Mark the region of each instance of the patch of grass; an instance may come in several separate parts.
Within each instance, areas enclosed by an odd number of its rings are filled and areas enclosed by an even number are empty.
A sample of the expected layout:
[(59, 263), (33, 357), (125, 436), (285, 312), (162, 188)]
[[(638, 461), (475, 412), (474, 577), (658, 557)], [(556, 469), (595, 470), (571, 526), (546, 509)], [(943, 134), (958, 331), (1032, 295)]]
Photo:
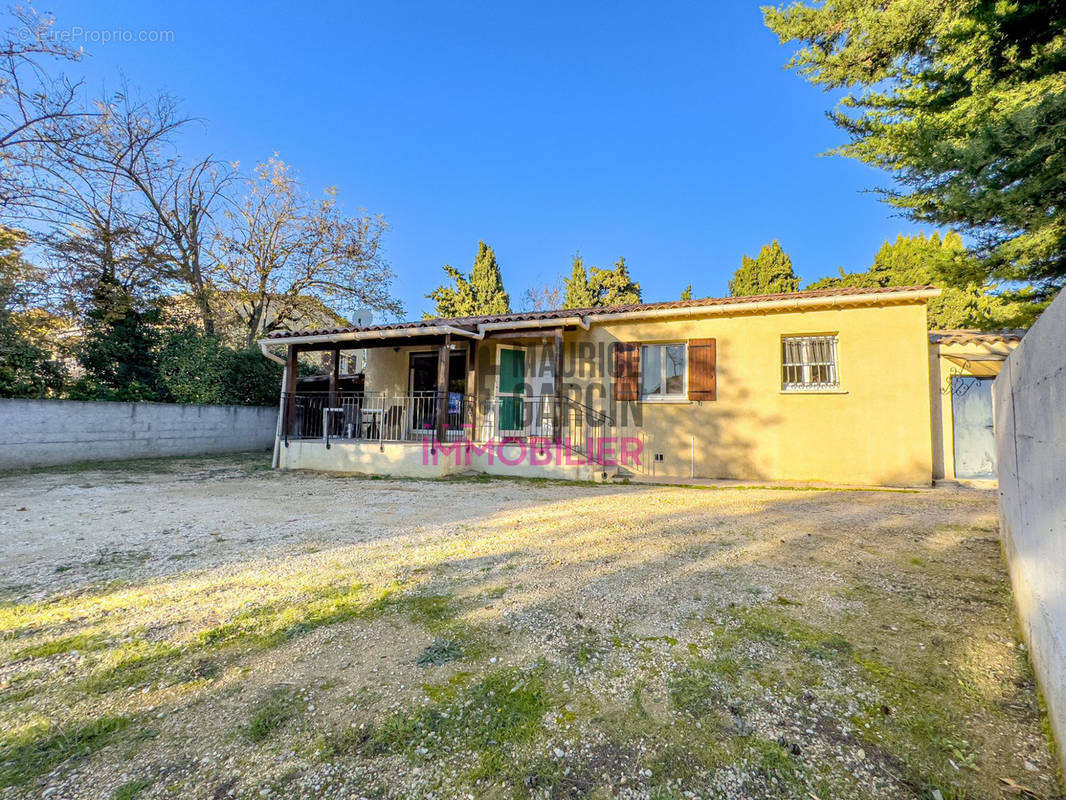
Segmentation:
[(182, 658), (183, 652), (180, 647), (165, 643), (135, 642), (109, 650), (88, 677), (81, 682), (81, 688), (89, 694), (100, 695), (114, 690), (163, 682), (172, 683), (175, 679), (170, 673), (172, 669)]
[(951, 691), (951, 685), (940, 676), (934, 681), (931, 668), (924, 668), (915, 672), (923, 677), (919, 680), (872, 657), (858, 655), (853, 659), (877, 690), (884, 702), (871, 705), (853, 721), (858, 732), (870, 743), (898, 755), (909, 782), (913, 785), (941, 791), (944, 797), (967, 797), (966, 773), (957, 771), (948, 765), (948, 758), (961, 766), (970, 764), (974, 757), (966, 737), (966, 715), (973, 710), (965, 692)]
[(391, 613), (403, 615), (439, 639), (458, 641), (462, 643), (463, 658), (474, 659), (479, 657), (487, 650), (488, 642), (480, 629), (459, 619), (461, 606), (452, 595), (415, 592), (398, 593), (387, 591), (366, 608), (366, 614), (370, 616)]
[(740, 675), (740, 665), (733, 659), (726, 657), (711, 659), (697, 657), (688, 659), (685, 665), (669, 676), (667, 686), (671, 702), (675, 708), (697, 719), (720, 710), (725, 704), (725, 690), (731, 687)]
[(433, 643), (427, 646), (417, 659), (416, 664), (421, 667), (436, 666), (461, 658), (463, 654), (463, 647), (460, 641), (453, 639), (436, 639)]
[(294, 637), (307, 633), (321, 627), (346, 622), (372, 613), (375, 604), (368, 602), (364, 584), (326, 586), (299, 600), (280, 604), (269, 604), (242, 611), (223, 624), (201, 632), (197, 638), (201, 645), (212, 647), (238, 643), (252, 649), (274, 646)]
[(24, 785), (53, 770), (69, 759), (83, 758), (107, 745), (115, 735), (129, 725), (130, 719), (125, 717), (105, 716), (88, 723), (55, 730), (47, 725), (34, 726), (0, 741), (0, 787)]
[(499, 599), (505, 596), (508, 590), (508, 586), (504, 585), (489, 588), (479, 593), (478, 598), (492, 600)]
[(731, 647), (746, 641), (757, 640), (778, 646), (795, 646), (815, 658), (830, 659), (849, 655), (853, 648), (848, 639), (838, 632), (824, 630), (796, 619), (781, 608), (766, 606), (758, 606), (734, 611), (732, 619), (727, 622), (719, 642), (720, 646)]
[(396, 599), (395, 606), (402, 613), (406, 613), (413, 622), (419, 623), (431, 630), (438, 629), (456, 616), (451, 596), (443, 595), (405, 594)]
[(106, 637), (102, 634), (80, 634), (52, 639), (22, 648), (11, 656), (12, 661), (26, 658), (45, 658), (74, 651), (89, 652), (101, 649), (106, 646)]
[(458, 694), (471, 680), (473, 673), (465, 671), (458, 671), (449, 677), (447, 681), (435, 684), (429, 683), (423, 685), (423, 689), (431, 700), (438, 703), (454, 700)]
[(795, 762), (791, 754), (779, 743), (753, 736), (741, 739), (739, 755), (767, 779), (775, 780), (787, 786), (799, 786), (800, 782)]
[(585, 666), (598, 657), (603, 652), (603, 646), (597, 631), (591, 627), (582, 626), (577, 629), (576, 641), (569, 647), (575, 662), (580, 666)]
[(144, 790), (152, 785), (152, 781), (148, 779), (134, 779), (119, 786), (112, 795), (112, 800), (136, 800)]
[(483, 679), (456, 692), (453, 698), (413, 712), (399, 712), (389, 717), (369, 736), (366, 747), (372, 753), (402, 752), (412, 756), (421, 749), (428, 753), (435, 753), (445, 746), (467, 751), (480, 752), (527, 740), (539, 730), (542, 718), (552, 705), (541, 668), (529, 672), (515, 669), (499, 670), (488, 674)]
[(31, 669), (12, 675), (0, 688), (0, 700), (6, 703), (14, 703), (32, 696), (37, 693), (37, 688), (29, 684), (47, 676), (47, 671), (40, 669)]
[(243, 729), (246, 736), (253, 742), (260, 743), (271, 737), (277, 730), (296, 716), (300, 703), (297, 693), (288, 688), (280, 687), (272, 690), (254, 704), (250, 717)]

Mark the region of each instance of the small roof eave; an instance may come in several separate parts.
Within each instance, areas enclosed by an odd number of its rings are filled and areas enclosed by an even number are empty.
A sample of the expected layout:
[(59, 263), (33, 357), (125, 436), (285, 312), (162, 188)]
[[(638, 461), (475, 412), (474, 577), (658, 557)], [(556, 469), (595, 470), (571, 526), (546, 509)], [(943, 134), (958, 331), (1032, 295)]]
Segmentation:
[(314, 344), (328, 342), (351, 342), (409, 338), (449, 334), (476, 339), (483, 338), (478, 332), (455, 326), (411, 326), (402, 328), (337, 332), (330, 334), (312, 334), (296, 336), (287, 336), (261, 340), (261, 343), (268, 345), (273, 344), (289, 345), (296, 344)]

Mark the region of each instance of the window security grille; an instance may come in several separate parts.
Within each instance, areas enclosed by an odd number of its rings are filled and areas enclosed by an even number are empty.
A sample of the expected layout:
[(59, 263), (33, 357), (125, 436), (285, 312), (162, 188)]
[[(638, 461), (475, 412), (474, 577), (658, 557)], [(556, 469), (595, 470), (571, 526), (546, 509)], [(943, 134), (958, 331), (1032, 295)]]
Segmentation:
[(782, 338), (782, 390), (821, 389), (834, 389), (839, 387), (837, 359), (837, 336), (799, 336)]

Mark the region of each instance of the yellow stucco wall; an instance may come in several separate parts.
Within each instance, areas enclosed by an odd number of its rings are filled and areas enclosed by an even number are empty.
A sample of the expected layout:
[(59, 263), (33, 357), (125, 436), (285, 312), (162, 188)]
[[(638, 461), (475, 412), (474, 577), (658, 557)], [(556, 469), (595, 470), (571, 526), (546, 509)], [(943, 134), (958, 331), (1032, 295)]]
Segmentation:
[[(660, 341), (711, 338), (717, 339), (717, 400), (692, 403), (641, 403), (642, 423), (626, 430), (645, 439), (645, 468), (659, 475), (689, 476), (691, 457), (696, 477), (784, 480), (802, 480), (895, 485), (929, 484), (930, 478), (930, 422), (924, 304), (889, 306), (606, 325), (589, 331), (595, 341)], [(781, 336), (832, 333), (838, 336), (839, 391), (785, 392), (781, 390)], [(664, 462), (654, 463), (652, 454), (663, 453)]]
[(972, 367), (959, 363), (959, 359), (965, 359), (969, 356), (984, 356), (994, 354), (1006, 357), (1020, 342), (1016, 340), (1007, 341), (936, 343), (931, 343), (929, 349), (930, 392), (932, 428), (932, 457), (933, 475), (935, 479), (954, 478), (954, 437), (952, 396), (950, 391), (952, 375), (998, 375), (1003, 362), (974, 361)]
[[(705, 338), (717, 339), (717, 401), (636, 404), (639, 420), (613, 409), (621, 425), (616, 434), (640, 437), (644, 444), (643, 467), (630, 471), (660, 476), (695, 477), (761, 480), (825, 481), (854, 484), (929, 485), (932, 474), (929, 350), (924, 302), (906, 304), (854, 307), (812, 311), (764, 312), (726, 317), (712, 314), (681, 319), (616, 322), (565, 333), (566, 362), (573, 365), (575, 352), (580, 356), (577, 373), (563, 376), (567, 392), (599, 407), (609, 406), (614, 386), (603, 370), (610, 367), (610, 345), (619, 341), (657, 342)], [(840, 388), (834, 391), (786, 392), (781, 389), (781, 336), (837, 333)], [(407, 349), (380, 348), (368, 352), (367, 390), (405, 392)], [(478, 344), (478, 394), (483, 398), (493, 395), (497, 344), (488, 338)], [(663, 453), (663, 462), (652, 462), (653, 453)]]
[(367, 351), (364, 388), (367, 392), (392, 396), (402, 396), (408, 394), (408, 369), (410, 352), (426, 351), (426, 347), (415, 348), (397, 347), (376, 347)]

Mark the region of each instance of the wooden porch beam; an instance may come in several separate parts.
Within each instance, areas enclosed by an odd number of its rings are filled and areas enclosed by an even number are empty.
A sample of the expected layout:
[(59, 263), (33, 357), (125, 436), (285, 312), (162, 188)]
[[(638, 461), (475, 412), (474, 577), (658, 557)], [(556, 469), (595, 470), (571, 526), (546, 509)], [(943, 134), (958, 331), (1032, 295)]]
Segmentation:
[(296, 391), (298, 372), (298, 355), (301, 349), (298, 345), (289, 345), (288, 350), (284, 384), (283, 389), (285, 396), (283, 420), (283, 434), (292, 434), (291, 427), (294, 403), (293, 396)]
[[(301, 352), (312, 352), (331, 351), (335, 349), (346, 350), (356, 350), (382, 348), (430, 347), (438, 346), (442, 341), (442, 336), (419, 336), (407, 338), (377, 339), (370, 340), (330, 341), (307, 343), (298, 345)], [(277, 344), (284, 344), (284, 340), (280, 340)]]
[(562, 394), (563, 388), (563, 378), (562, 374), (563, 362), (563, 335), (561, 329), (556, 329), (554, 336), (553, 368), (554, 386), (554, 423), (552, 427), (553, 435), (553, 443), (560, 444), (562, 437), (562, 428), (564, 409)]
[(437, 398), (436, 419), (437, 439), (444, 442), (447, 421), (448, 403), (448, 373), (449, 369), (451, 336), (447, 334), (439, 348), (437, 374)]
[(557, 328), (504, 331), (492, 333), (486, 335), (486, 340), (511, 339), (524, 339), (538, 341), (544, 341), (562, 335), (563, 328), (558, 327)]
[(471, 340), (468, 345), (466, 392), (468, 398), (476, 397), (477, 391), (477, 340)]
[(340, 348), (336, 347), (332, 350), (329, 380), (329, 401), (330, 407), (335, 407), (337, 403), (337, 394), (340, 371)]
[(477, 340), (472, 340), (468, 343), (467, 360), (466, 393), (464, 400), (464, 408), (467, 412), (463, 415), (462, 424), (468, 424), (472, 428), (465, 434), (472, 437), (478, 423), (477, 417), (478, 411), (476, 399), (478, 391), (477, 382)]

